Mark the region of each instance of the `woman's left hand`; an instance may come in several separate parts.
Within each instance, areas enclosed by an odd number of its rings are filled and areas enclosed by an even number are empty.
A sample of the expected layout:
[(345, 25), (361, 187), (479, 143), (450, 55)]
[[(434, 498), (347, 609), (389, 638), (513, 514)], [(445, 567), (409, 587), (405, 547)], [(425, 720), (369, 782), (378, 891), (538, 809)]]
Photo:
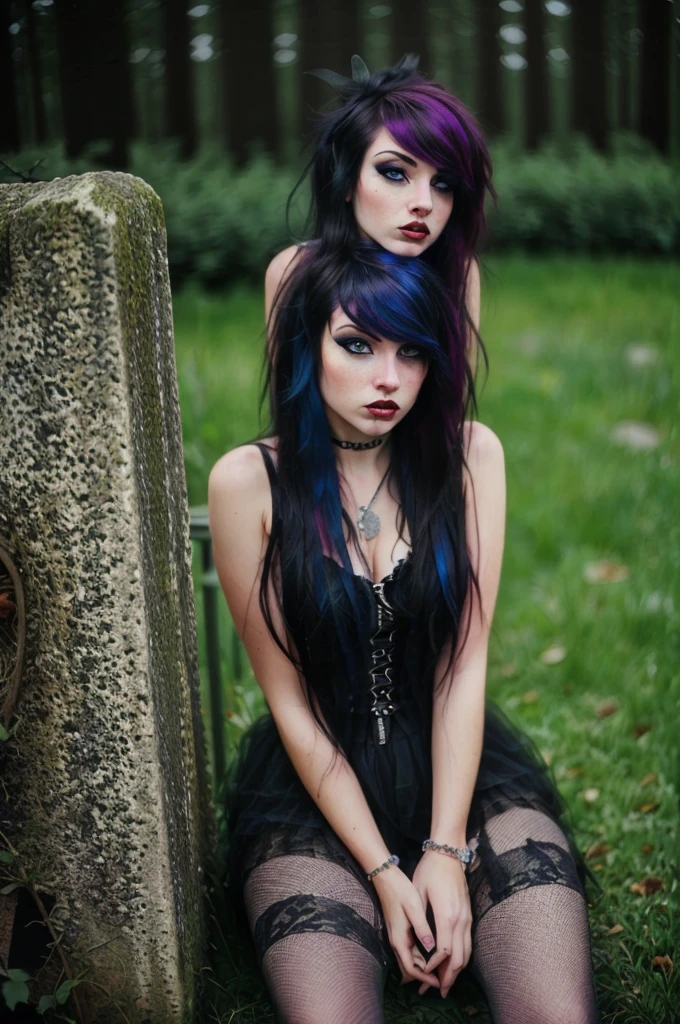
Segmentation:
[[(435, 971), (439, 979), (442, 998), (446, 997), (457, 976), (469, 961), (472, 949), (471, 940), (471, 930), (472, 918), (468, 888), (463, 866), (456, 858), (434, 851), (425, 851), (413, 874), (413, 883), (419, 893), (426, 911), (430, 907), (433, 915), (436, 947), (423, 969), (428, 973)], [(422, 955), (416, 947), (413, 959), (422, 960)], [(426, 988), (423, 984), (419, 990), (422, 995)]]

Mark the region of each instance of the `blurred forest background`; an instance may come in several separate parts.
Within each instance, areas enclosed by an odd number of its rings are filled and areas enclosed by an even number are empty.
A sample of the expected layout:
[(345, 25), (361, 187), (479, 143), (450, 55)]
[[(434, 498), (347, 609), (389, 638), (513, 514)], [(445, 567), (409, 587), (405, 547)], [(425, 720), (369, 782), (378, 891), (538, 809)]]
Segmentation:
[(4, 117), (0, 130), (0, 151), (17, 151), (24, 145), (64, 139), (68, 157), (81, 157), (92, 142), (109, 139), (100, 159), (109, 166), (128, 168), (130, 141), (178, 140), (182, 158), (192, 157), (203, 142), (221, 142), (238, 164), (257, 148), (276, 158), (295, 162), (308, 116), (328, 99), (328, 87), (300, 72), (324, 66), (348, 73), (351, 54), (360, 53), (372, 68), (392, 63), (405, 52), (419, 53), (424, 72), (448, 85), (473, 109), (492, 137), (506, 132), (520, 144), (534, 150), (546, 137), (581, 131), (597, 149), (606, 150), (610, 131), (633, 130), (663, 154), (679, 151), (678, 130), (677, 11), (672, 0), (446, 0), (394, 0), (389, 4), (375, 4), (370, 0), (222, 0), (198, 5), (188, 0), (132, 0), (93, 4), (85, 0), (3, 0), (1, 68)]
[[(259, 278), (270, 255), (291, 239), (281, 210), (299, 169), (314, 115), (334, 102), (331, 88), (302, 72), (323, 66), (348, 74), (351, 54), (360, 53), (372, 69), (387, 65), (406, 52), (420, 53), (423, 71), (451, 87), (473, 110), (488, 133), (498, 169), (499, 211), (491, 211), (493, 246), (670, 253), (680, 250), (680, 95), (678, 2), (667, 0), (396, 0), (386, 5), (367, 0), (219, 0), (196, 4), (191, 0), (122, 0), (95, 4), (85, 0), (0, 0), (0, 151), (10, 169), (45, 179), (92, 167), (130, 169), (152, 183), (165, 203), (174, 283), (191, 278), (218, 285), (239, 277)], [(303, 201), (292, 216), (292, 230), (301, 232)], [(3, 165), (1, 181), (18, 180)]]

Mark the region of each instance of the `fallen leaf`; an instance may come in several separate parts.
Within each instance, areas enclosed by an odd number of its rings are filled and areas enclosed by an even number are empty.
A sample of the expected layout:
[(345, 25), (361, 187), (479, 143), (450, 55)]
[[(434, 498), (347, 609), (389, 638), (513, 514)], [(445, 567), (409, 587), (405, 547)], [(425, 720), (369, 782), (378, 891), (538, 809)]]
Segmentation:
[(626, 358), (630, 366), (639, 367), (653, 365), (657, 362), (658, 356), (658, 351), (654, 346), (644, 343), (629, 344), (625, 350)]
[(593, 860), (609, 852), (612, 848), (610, 844), (599, 840), (590, 846), (585, 855), (585, 860)]
[(645, 723), (641, 723), (636, 725), (633, 729), (633, 733), (636, 739), (640, 738), (647, 733), (651, 731), (651, 725)]
[(614, 701), (608, 701), (598, 706), (595, 713), (598, 718), (603, 718), (608, 717), (616, 713), (619, 709), (619, 705)]
[(599, 872), (603, 870), (605, 866), (601, 863), (597, 863), (597, 864), (593, 866), (592, 870), (595, 872)]
[(501, 677), (506, 678), (511, 678), (517, 674), (517, 664), (509, 662), (500, 667), (500, 673)]
[(640, 996), (641, 994), (641, 990), (639, 987), (635, 986), (631, 989), (632, 994), (636, 996)]
[(472, 1017), (478, 1014), (480, 1011), (478, 1007), (473, 1005), (468, 1005), (464, 1007), (463, 1006), (462, 1010), (466, 1015)]
[(657, 876), (645, 876), (640, 882), (633, 883), (630, 887), (631, 892), (644, 896), (648, 896), (660, 891), (663, 891), (665, 887), (663, 879)]
[(595, 788), (589, 788), (583, 791), (582, 796), (585, 802), (590, 803), (595, 802), (598, 798), (600, 794), (599, 789)]
[(541, 662), (546, 665), (555, 665), (560, 663), (567, 657), (567, 651), (565, 647), (560, 644), (554, 644), (543, 651), (539, 657)]
[(567, 770), (567, 777), (572, 778), (578, 777), (583, 775), (584, 771), (583, 767), (579, 766), (573, 766)]
[(614, 427), (610, 434), (611, 440), (618, 444), (628, 447), (634, 450), (646, 451), (656, 448), (660, 442), (659, 432), (650, 424), (634, 421), (622, 421)]
[(654, 773), (647, 773), (639, 783), (641, 789), (656, 782), (657, 780), (657, 775)]
[(652, 852), (653, 848), (652, 844), (646, 843), (641, 846), (641, 852), (644, 854), (648, 854)]
[(521, 698), (523, 703), (528, 704), (536, 702), (539, 698), (539, 692), (535, 690), (531, 690), (524, 693)]
[(669, 956), (666, 955), (662, 956), (655, 956), (652, 961), (652, 969), (661, 972), (668, 977), (671, 973), (673, 969), (673, 962)]
[(610, 928), (606, 933), (607, 937), (621, 933), (624, 929), (624, 926), (620, 924), (616, 924)]
[(607, 560), (601, 560), (599, 561), (586, 563), (583, 572), (584, 578), (587, 582), (592, 584), (621, 582), (628, 578), (629, 570), (627, 565)]
[(540, 752), (541, 756), (547, 765), (551, 767), (553, 760), (553, 755), (552, 751), (543, 748)]
[(637, 810), (640, 812), (645, 814), (650, 813), (656, 810), (659, 806), (659, 801), (651, 801), (640, 804)]

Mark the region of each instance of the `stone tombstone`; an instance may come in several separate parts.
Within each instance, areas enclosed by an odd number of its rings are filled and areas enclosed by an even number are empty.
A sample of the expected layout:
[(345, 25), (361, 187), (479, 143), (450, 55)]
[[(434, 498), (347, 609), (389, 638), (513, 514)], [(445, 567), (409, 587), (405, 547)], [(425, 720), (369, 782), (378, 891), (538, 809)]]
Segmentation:
[(83, 1019), (138, 1024), (172, 1024), (194, 1020), (205, 933), (202, 871), (212, 836), (200, 709), (187, 505), (163, 216), (160, 200), (146, 183), (128, 174), (99, 172), (39, 183), (0, 186), (0, 539), (21, 573), (26, 609), (25, 657), (11, 740), (0, 744), (0, 831), (40, 887), (56, 901), (51, 915), (73, 964), (86, 978), (78, 988)]

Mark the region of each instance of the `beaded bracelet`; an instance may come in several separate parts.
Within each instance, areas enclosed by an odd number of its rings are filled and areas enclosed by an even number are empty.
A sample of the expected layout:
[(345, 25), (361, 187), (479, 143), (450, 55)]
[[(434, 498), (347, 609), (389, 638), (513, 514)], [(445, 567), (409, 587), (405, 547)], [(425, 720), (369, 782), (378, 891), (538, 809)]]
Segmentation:
[(393, 864), (398, 867), (400, 861), (398, 856), (393, 854), (389, 856), (389, 858), (377, 867), (367, 874), (367, 879), (370, 881), (379, 873), (387, 869)]
[(446, 844), (440, 844), (431, 839), (426, 839), (421, 846), (424, 853), (428, 849), (451, 856), (458, 859), (465, 869), (472, 861), (474, 856), (474, 851), (468, 846), (460, 848), (450, 846)]

